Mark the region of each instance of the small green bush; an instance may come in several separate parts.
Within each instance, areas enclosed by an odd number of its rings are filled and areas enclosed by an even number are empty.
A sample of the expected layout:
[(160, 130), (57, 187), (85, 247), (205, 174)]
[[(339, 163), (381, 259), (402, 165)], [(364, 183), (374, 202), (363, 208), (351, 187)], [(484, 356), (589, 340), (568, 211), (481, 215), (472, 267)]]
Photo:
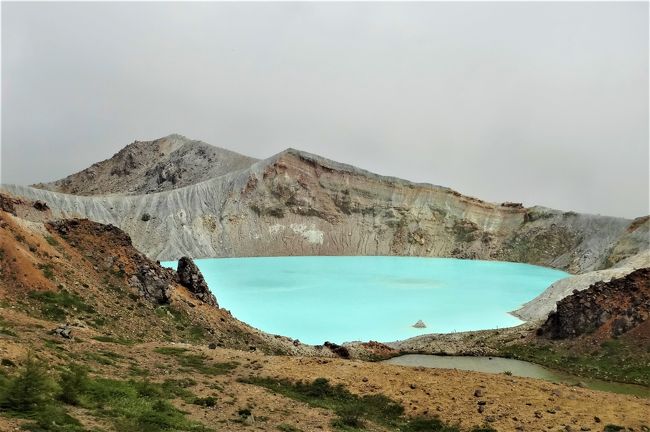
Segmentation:
[(79, 405), (81, 402), (81, 395), (88, 389), (89, 383), (88, 372), (87, 368), (76, 364), (72, 364), (61, 373), (60, 386), (60, 392), (57, 399), (69, 405)]
[(20, 368), (18, 375), (12, 378), (5, 384), (6, 386), (0, 397), (0, 408), (10, 411), (26, 414), (32, 413), (51, 399), (55, 389), (54, 382), (48, 377), (46, 368), (44, 364), (36, 359), (30, 354), (27, 358), (24, 366)]
[(53, 268), (52, 264), (48, 263), (46, 264), (38, 264), (39, 270), (40, 268), (43, 273), (43, 275), (47, 278), (51, 280), (54, 279), (54, 275)]
[(207, 396), (209, 397), (202, 398), (198, 398), (194, 399), (193, 404), (200, 406), (207, 407), (212, 407), (216, 406), (217, 401), (216, 398), (215, 398), (211, 396)]
[(46, 235), (48, 236), (45, 236), (45, 240), (48, 241), (46, 242), (52, 246), (58, 246), (59, 244), (59, 242), (51, 236), (50, 235)]

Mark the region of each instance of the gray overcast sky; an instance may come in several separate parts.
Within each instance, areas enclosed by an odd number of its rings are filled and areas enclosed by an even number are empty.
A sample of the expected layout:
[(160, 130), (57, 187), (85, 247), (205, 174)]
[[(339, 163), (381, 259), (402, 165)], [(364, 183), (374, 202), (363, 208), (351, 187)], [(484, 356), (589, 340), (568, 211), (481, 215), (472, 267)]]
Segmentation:
[(632, 217), (648, 213), (648, 3), (27, 3), (2, 3), (2, 182), (26, 184), (57, 179), (106, 158), (134, 140), (152, 139), (175, 132), (262, 159), (293, 146), (386, 175), (449, 186), (465, 194), (496, 202), (508, 200), (586, 212)]

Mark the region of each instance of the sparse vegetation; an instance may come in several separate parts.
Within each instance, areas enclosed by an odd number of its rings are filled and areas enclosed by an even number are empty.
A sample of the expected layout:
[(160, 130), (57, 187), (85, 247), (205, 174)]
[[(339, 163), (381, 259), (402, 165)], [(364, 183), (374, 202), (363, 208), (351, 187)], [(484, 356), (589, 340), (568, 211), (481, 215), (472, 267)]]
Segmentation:
[(131, 346), (131, 345), (135, 344), (135, 342), (131, 340), (119, 337), (114, 337), (103, 335), (99, 335), (101, 336), (97, 336), (93, 337), (93, 339), (101, 342), (118, 344), (121, 345)]
[(227, 373), (236, 367), (238, 364), (231, 362), (222, 363), (210, 362), (211, 363), (206, 362), (207, 358), (206, 356), (193, 354), (189, 353), (187, 349), (183, 348), (167, 347), (160, 347), (155, 349), (155, 352), (165, 355), (172, 356), (176, 358), (180, 366), (182, 366), (181, 371), (185, 368), (187, 370), (192, 370), (207, 375), (219, 375)]
[(0, 335), (10, 336), (15, 337), (17, 337), (17, 334), (10, 328), (8, 323), (0, 316)]
[(54, 247), (58, 246), (59, 244), (59, 242), (53, 237), (49, 235), (46, 235), (45, 238), (48, 244)]
[(212, 407), (216, 406), (217, 401), (215, 397), (211, 396), (207, 396), (209, 397), (202, 398), (198, 398), (194, 399), (193, 404), (205, 407)]
[(585, 352), (580, 352), (569, 345), (536, 343), (523, 345), (513, 345), (501, 347), (501, 356), (529, 361), (577, 375), (634, 384), (650, 386), (650, 353), (634, 345), (619, 339), (615, 339), (604, 342), (598, 348)]
[(38, 267), (42, 272), (45, 277), (51, 280), (55, 279), (54, 278), (54, 273), (52, 264), (48, 263), (44, 264), (39, 264)]
[(366, 422), (371, 422), (405, 432), (455, 432), (459, 430), (456, 426), (446, 425), (437, 418), (411, 418), (404, 415), (404, 408), (397, 402), (383, 395), (369, 395), (359, 396), (351, 393), (341, 385), (332, 386), (326, 378), (318, 378), (308, 384), (302, 381), (292, 382), (288, 380), (268, 378), (250, 378), (242, 381), (243, 382), (264, 387), (285, 396), (308, 404), (316, 407), (328, 409), (334, 411), (338, 417), (332, 421), (332, 426), (340, 430), (352, 431), (364, 429)]
[(181, 387), (174, 385), (152, 383), (148, 381), (122, 381), (110, 379), (89, 377), (87, 369), (78, 365), (69, 365), (60, 375), (58, 381), (48, 376), (44, 365), (30, 356), (17, 375), (9, 378), (0, 377), (0, 407), (9, 415), (30, 420), (23, 428), (36, 432), (75, 432), (85, 430), (79, 421), (67, 413), (67, 406), (77, 406), (99, 417), (105, 418), (112, 423), (116, 430), (127, 432), (155, 432), (163, 430), (178, 431), (208, 431), (204, 426), (186, 418), (184, 413), (175, 408), (168, 400), (175, 397), (188, 396), (189, 392)]
[(277, 429), (283, 432), (302, 432), (302, 430), (294, 426), (287, 424), (281, 424), (277, 426)]
[(94, 308), (86, 304), (80, 296), (61, 289), (59, 292), (45, 291), (36, 291), (30, 292), (29, 297), (30, 298), (41, 303), (40, 311), (44, 318), (56, 321), (61, 321), (65, 319), (70, 310), (80, 313), (95, 313)]

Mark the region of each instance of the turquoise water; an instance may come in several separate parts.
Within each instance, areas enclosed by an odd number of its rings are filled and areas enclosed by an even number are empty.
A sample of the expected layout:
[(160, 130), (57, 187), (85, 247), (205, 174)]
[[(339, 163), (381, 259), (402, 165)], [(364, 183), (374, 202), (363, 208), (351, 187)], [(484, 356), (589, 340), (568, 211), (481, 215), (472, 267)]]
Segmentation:
[[(321, 344), (325, 341), (339, 343), (358, 340), (394, 341), (427, 333), (477, 330), (513, 326), (522, 322), (508, 313), (533, 298), (554, 282), (569, 275), (565, 272), (532, 265), (505, 262), (409, 257), (282, 257), (203, 259), (195, 260), (221, 306), (231, 311), (235, 317), (263, 331), (288, 336), (310, 344)], [(411, 326), (421, 319), (428, 328), (418, 329)], [(165, 262), (165, 266), (175, 268), (176, 262)]]

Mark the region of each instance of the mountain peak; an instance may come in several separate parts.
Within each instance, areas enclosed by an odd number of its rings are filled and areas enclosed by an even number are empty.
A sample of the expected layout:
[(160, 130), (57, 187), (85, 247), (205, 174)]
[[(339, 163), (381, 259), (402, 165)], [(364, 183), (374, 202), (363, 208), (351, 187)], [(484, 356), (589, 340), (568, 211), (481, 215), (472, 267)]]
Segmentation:
[(125, 147), (108, 159), (94, 164), (86, 169), (54, 182), (37, 184), (33, 187), (52, 191), (80, 195), (95, 195), (122, 194), (133, 195), (160, 192), (194, 184), (235, 171), (246, 168), (255, 163), (256, 159), (185, 137), (175, 132), (164, 137), (149, 141), (135, 141)]

